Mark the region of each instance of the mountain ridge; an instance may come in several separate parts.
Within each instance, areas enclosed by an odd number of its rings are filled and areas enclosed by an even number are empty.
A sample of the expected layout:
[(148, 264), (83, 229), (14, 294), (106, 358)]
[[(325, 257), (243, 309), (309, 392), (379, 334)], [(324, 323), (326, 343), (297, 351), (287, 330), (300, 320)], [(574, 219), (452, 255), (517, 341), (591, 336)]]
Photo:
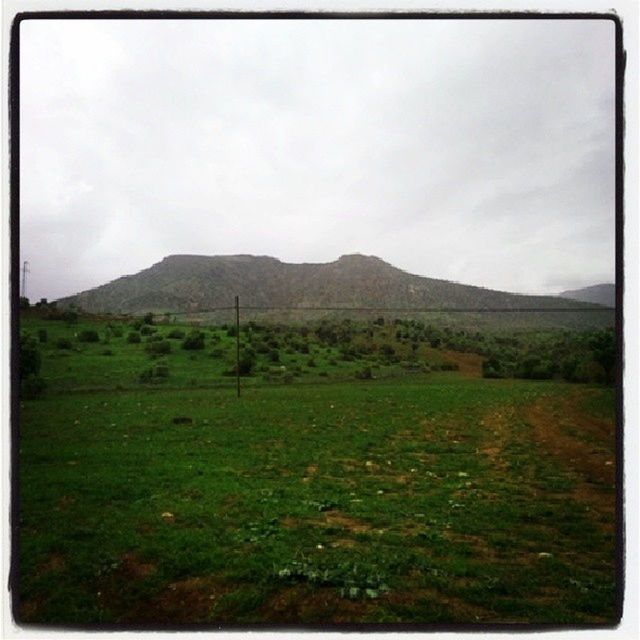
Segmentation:
[(599, 304), (610, 307), (614, 307), (616, 299), (615, 294), (615, 284), (611, 283), (603, 283), (584, 287), (577, 289), (564, 291), (557, 295), (561, 297), (579, 301)]
[(59, 300), (61, 306), (74, 306), (93, 313), (197, 312), (219, 307), (229, 307), (237, 294), (243, 306), (292, 308), (334, 307), (409, 308), (492, 309), (496, 308), (515, 309), (524, 307), (574, 309), (586, 305), (565, 298), (516, 294), (412, 274), (398, 268), (376, 256), (354, 253), (341, 255), (336, 261), (324, 263), (287, 263), (273, 257), (242, 254), (219, 256), (172, 254), (138, 273), (123, 276), (105, 284)]

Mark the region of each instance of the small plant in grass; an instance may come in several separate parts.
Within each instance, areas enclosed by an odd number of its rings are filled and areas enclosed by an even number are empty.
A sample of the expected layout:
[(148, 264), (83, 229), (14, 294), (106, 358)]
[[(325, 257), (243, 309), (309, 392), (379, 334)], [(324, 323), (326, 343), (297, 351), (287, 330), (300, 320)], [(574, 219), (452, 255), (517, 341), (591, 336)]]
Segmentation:
[(369, 380), (373, 379), (372, 368), (367, 366), (355, 372), (355, 376), (357, 379), (364, 380)]
[(168, 365), (164, 362), (160, 362), (143, 371), (139, 377), (140, 382), (144, 384), (158, 384), (166, 381), (169, 376), (169, 370)]
[(123, 336), (123, 331), (122, 327), (116, 326), (112, 326), (111, 329), (113, 337), (119, 338)]
[(157, 327), (150, 326), (146, 324), (142, 326), (141, 325), (140, 331), (141, 335), (149, 336), (157, 332)]
[(316, 361), (312, 358), (310, 358), (307, 362), (307, 366), (312, 368), (317, 366), (317, 365)]
[(41, 367), (41, 356), (35, 340), (29, 336), (24, 336), (20, 338), (20, 372), (21, 394), (23, 398), (30, 399), (34, 398), (42, 394), (46, 387), (44, 380), (38, 375)]
[(38, 332), (38, 338), (40, 343), (46, 343), (48, 339), (47, 329), (40, 329)]
[(182, 343), (182, 348), (186, 350), (201, 350), (205, 348), (205, 334), (199, 331), (195, 330), (186, 336)]
[(168, 333), (167, 338), (172, 339), (180, 339), (180, 340), (184, 339), (186, 334), (183, 330), (177, 329), (173, 329)]
[(139, 343), (141, 342), (141, 338), (140, 333), (133, 331), (128, 334), (127, 338), (127, 342), (130, 343), (134, 344)]
[(276, 349), (271, 349), (268, 354), (268, 358), (270, 362), (276, 363), (280, 362), (280, 355), (278, 350)]
[(152, 355), (165, 355), (171, 353), (171, 343), (167, 340), (160, 340), (158, 341), (149, 342), (146, 346), (146, 351)]
[(81, 342), (91, 343), (95, 343), (99, 342), (99, 335), (97, 331), (92, 329), (85, 329), (80, 332), (78, 336), (78, 341)]
[(58, 338), (55, 343), (56, 348), (60, 349), (64, 349), (68, 350), (72, 349), (72, 342), (67, 338)]

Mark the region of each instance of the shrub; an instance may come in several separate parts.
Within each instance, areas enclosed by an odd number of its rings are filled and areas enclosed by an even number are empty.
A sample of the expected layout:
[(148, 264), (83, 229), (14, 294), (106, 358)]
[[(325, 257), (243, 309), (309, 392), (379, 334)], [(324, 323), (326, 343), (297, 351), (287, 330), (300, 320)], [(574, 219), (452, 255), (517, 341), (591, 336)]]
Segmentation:
[(205, 348), (205, 336), (202, 332), (195, 330), (185, 337), (182, 343), (182, 348), (186, 350), (201, 350)]
[(120, 327), (116, 327), (111, 327), (112, 333), (114, 337), (118, 337), (118, 338), (123, 336), (123, 329)]
[(317, 366), (315, 360), (312, 358), (310, 358), (307, 362), (307, 366), (310, 367), (315, 367)]
[(36, 375), (39, 373), (41, 365), (41, 356), (36, 343), (34, 339), (29, 336), (20, 336), (20, 378), (22, 379), (32, 375)]
[(92, 329), (87, 329), (81, 331), (78, 336), (78, 341), (83, 342), (90, 343), (94, 343), (99, 342), (99, 335), (97, 331)]
[(40, 343), (46, 343), (48, 339), (48, 334), (46, 329), (40, 329), (38, 332), (38, 338)]
[(147, 352), (153, 355), (165, 355), (171, 353), (171, 343), (166, 340), (162, 340), (158, 341), (154, 341), (147, 344), (146, 349)]
[(66, 338), (60, 338), (56, 340), (55, 346), (59, 349), (72, 349), (72, 344), (70, 340)]
[(154, 323), (154, 314), (150, 312), (146, 314), (145, 314), (142, 321), (146, 325), (153, 325)]
[(148, 336), (157, 332), (157, 328), (145, 324), (141, 326), (140, 331), (141, 335), (143, 335)]
[(32, 399), (40, 395), (44, 392), (46, 385), (44, 381), (38, 374), (41, 367), (41, 356), (36, 343), (34, 339), (28, 336), (24, 336), (20, 338), (20, 376), (21, 396), (26, 399)]
[(141, 342), (141, 337), (139, 333), (134, 331), (128, 334), (127, 338), (127, 342), (132, 344)]
[(168, 365), (164, 362), (160, 362), (150, 368), (146, 369), (140, 374), (139, 379), (140, 383), (150, 383), (155, 384), (165, 382), (169, 375), (169, 370)]
[(373, 375), (372, 372), (371, 367), (364, 367), (363, 369), (356, 371), (355, 376), (358, 379), (365, 380), (369, 380), (373, 379)]
[(493, 356), (487, 360), (483, 361), (482, 366), (483, 378), (492, 378), (496, 379), (505, 377), (504, 367), (501, 361), (497, 357)]
[(25, 399), (33, 399), (43, 394), (47, 386), (44, 379), (36, 375), (31, 375), (22, 380), (21, 385), (21, 397)]
[(250, 349), (246, 349), (241, 353), (239, 361), (239, 374), (242, 376), (247, 376), (251, 375), (256, 363), (256, 356), (254, 352)]
[(280, 355), (278, 350), (276, 349), (271, 349), (268, 354), (269, 361), (272, 362), (276, 363), (280, 362)]
[(185, 332), (182, 330), (178, 329), (174, 329), (168, 333), (167, 338), (172, 339), (179, 339), (181, 340), (185, 338)]

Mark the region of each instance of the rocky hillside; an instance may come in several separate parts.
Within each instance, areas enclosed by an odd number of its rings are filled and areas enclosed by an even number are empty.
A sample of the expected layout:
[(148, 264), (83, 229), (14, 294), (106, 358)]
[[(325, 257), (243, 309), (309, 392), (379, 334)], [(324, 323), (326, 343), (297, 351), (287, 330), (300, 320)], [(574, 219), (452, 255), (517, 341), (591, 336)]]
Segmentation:
[(615, 284), (599, 284), (575, 290), (570, 290), (558, 294), (562, 297), (579, 301), (593, 303), (611, 307), (615, 307)]
[[(243, 307), (321, 307), (436, 308), (513, 309), (521, 307), (550, 308), (576, 308), (586, 306), (563, 298), (518, 295), (409, 274), (376, 257), (354, 254), (343, 256), (331, 263), (315, 264), (290, 264), (271, 257), (246, 255), (216, 256), (174, 255), (134, 275), (125, 276), (101, 286), (58, 301), (61, 306), (75, 306), (90, 312), (130, 313), (203, 311), (211, 308), (233, 306), (234, 295), (239, 295)], [(577, 313), (554, 314), (569, 318)], [(604, 314), (590, 313), (593, 317)]]

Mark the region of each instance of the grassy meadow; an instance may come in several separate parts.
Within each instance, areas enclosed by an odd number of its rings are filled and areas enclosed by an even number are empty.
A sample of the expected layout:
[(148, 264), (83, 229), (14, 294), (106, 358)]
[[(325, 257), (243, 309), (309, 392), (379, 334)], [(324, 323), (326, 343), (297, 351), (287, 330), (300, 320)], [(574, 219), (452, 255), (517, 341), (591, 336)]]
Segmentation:
[(570, 383), (559, 376), (499, 377), (487, 375), (486, 354), (458, 349), (453, 338), (417, 335), (416, 329), (387, 322), (305, 328), (243, 326), (242, 395), (235, 398), (235, 338), (233, 326), (193, 327), (172, 323), (148, 325), (113, 319), (81, 317), (67, 321), (26, 314), (19, 329), (37, 356), (33, 371), (45, 385), (24, 388), (20, 404), (19, 471), (19, 571), (16, 616), (23, 623), (55, 625), (219, 624), (482, 623), (605, 625), (616, 621), (615, 440), (614, 388), (594, 382)]

